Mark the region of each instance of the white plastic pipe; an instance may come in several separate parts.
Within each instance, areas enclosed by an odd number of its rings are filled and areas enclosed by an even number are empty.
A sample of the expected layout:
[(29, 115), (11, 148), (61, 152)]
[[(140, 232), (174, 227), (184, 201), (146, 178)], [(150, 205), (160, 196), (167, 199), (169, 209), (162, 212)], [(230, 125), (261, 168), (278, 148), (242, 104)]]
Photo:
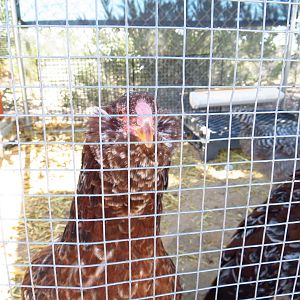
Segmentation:
[(260, 88), (257, 95), (257, 88), (250, 88), (248, 89), (225, 89), (211, 90), (210, 93), (206, 90), (202, 90), (195, 91), (190, 93), (189, 98), (190, 104), (193, 109), (207, 107), (208, 102), (210, 106), (226, 106), (230, 105), (230, 100), (235, 105), (239, 105), (252, 104), (257, 100), (258, 103), (276, 102), (278, 99), (281, 100), (284, 98), (284, 93), (277, 88)]

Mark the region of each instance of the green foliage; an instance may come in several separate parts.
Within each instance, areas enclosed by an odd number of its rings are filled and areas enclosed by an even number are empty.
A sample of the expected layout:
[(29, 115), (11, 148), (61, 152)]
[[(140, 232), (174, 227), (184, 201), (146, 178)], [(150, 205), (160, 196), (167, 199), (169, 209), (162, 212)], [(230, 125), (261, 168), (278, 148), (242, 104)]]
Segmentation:
[[(218, 30), (218, 25), (222, 28), (236, 28), (238, 2), (228, 1), (216, 1), (214, 5), (214, 31), (207, 28), (192, 29), (195, 24), (211, 23), (211, 0), (187, 2), (187, 22), (193, 23), (186, 30), (162, 27), (156, 29), (152, 27), (129, 27), (127, 31), (123, 28), (88, 27), (60, 28), (40, 28), (39, 33), (39, 47), (40, 55), (47, 56), (71, 56), (71, 80), (77, 86), (70, 91), (66, 89), (61, 90), (62, 99), (65, 107), (70, 107), (71, 100), (74, 108), (80, 110), (99, 103), (99, 95), (102, 103), (107, 103), (123, 91), (122, 86), (130, 85), (137, 86), (156, 86), (156, 79), (159, 86), (180, 86), (184, 75), (186, 85), (199, 86), (208, 86), (210, 71), (213, 85), (221, 86), (234, 84), (239, 85), (252, 85), (257, 84), (260, 69), (262, 73), (262, 83), (271, 84), (279, 81), (282, 68), (281, 61), (264, 62), (260, 68), (260, 59), (262, 55), (267, 58), (282, 57), (282, 46), (276, 42), (279, 36), (276, 32), (270, 33), (265, 33), (250, 31)], [(139, 1), (135, 0), (128, 0), (128, 25), (156, 24), (165, 26), (172, 25), (180, 28), (183, 24), (183, 11), (182, 0), (177, 2), (165, 0), (159, 2), (159, 15), (156, 19), (156, 0)], [(240, 3), (240, 19), (249, 21), (249, 28), (260, 28), (262, 3)], [(21, 32), (23, 54), (34, 57), (38, 57), (37, 48), (36, 32), (24, 28)], [(40, 80), (37, 73), (37, 59), (32, 59), (24, 62), (27, 79), (32, 82)], [(101, 0), (107, 19), (117, 21), (112, 8), (111, 1), (107, 0)], [(268, 14), (284, 13), (284, 6), (278, 11), (270, 6)], [(256, 19), (256, 24), (252, 26), (251, 19)], [(183, 63), (185, 63), (185, 74), (183, 74)], [(186, 35), (186, 41), (184, 50), (184, 39)], [(46, 84), (48, 78), (43, 78)], [(158, 54), (159, 60), (154, 59)], [(161, 89), (168, 93), (168, 89)], [(185, 60), (181, 59), (185, 54)], [(126, 61), (125, 56), (130, 57)]]
[[(81, 52), (75, 54), (84, 56), (84, 59), (78, 60), (78, 65), (73, 73), (74, 81), (77, 87), (76, 89), (72, 90), (72, 97), (69, 96), (69, 91), (67, 90), (62, 91), (63, 102), (65, 107), (69, 107), (71, 99), (75, 109), (79, 112), (90, 106), (98, 106), (99, 102), (99, 95), (101, 98), (101, 103), (104, 105), (113, 99), (121, 92), (117, 89), (112, 89), (107, 87), (112, 86), (122, 86), (126, 85), (126, 64), (124, 58), (117, 58), (116, 56), (126, 56), (126, 37), (124, 29), (114, 28), (103, 28), (99, 30), (92, 29), (92, 35), (90, 32), (91, 40), (86, 43), (86, 47), (81, 50)], [(72, 37), (75, 44), (80, 38), (79, 33), (73, 32)], [(99, 59), (89, 58), (91, 56), (97, 55), (99, 51)]]
[[(103, 28), (99, 30), (99, 38), (98, 36), (99, 44), (99, 50), (101, 55), (112, 56), (122, 56), (126, 55), (126, 34), (125, 29), (121, 28)], [(95, 31), (95, 36), (92, 41), (96, 46), (96, 33)]]
[(7, 0), (0, 0), (0, 24), (5, 22), (6, 18), (6, 5), (5, 1)]
[[(2, 56), (7, 54), (7, 50), (6, 35), (5, 31), (2, 28), (0, 31), (0, 55)], [(0, 0), (0, 25), (4, 24), (6, 17), (5, 0)], [(6, 67), (5, 64), (6, 66), (5, 60), (2, 58), (0, 58), (0, 76), (2, 77)]]

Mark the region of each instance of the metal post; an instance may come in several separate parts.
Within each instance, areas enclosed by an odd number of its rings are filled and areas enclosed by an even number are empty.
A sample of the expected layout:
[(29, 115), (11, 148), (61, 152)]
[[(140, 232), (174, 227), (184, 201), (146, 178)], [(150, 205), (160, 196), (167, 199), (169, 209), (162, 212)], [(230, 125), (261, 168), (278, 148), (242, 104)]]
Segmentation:
[(23, 102), (24, 111), (26, 116), (25, 117), (25, 122), (26, 126), (31, 127), (31, 124), (29, 116), (28, 102), (26, 86), (24, 68), (23, 58), (21, 54), (22, 53), (21, 48), (20, 34), (18, 26), (17, 12), (16, 7), (16, 1), (19, 1), (17, 0), (11, 0), (11, 4), (12, 20), (14, 37), (16, 50), (17, 60), (18, 64), (19, 78), (21, 87)]
[(300, 1), (298, 0), (292, 4), (292, 8), (291, 16), (289, 24), (288, 40), (287, 50), (285, 59), (286, 59), (283, 82), (283, 92), (286, 93), (286, 88), (288, 81), (288, 77), (290, 69), (291, 63), (290, 58), (291, 60), (291, 55), (293, 42), (294, 38), (294, 33), (296, 29), (298, 6), (298, 2)]

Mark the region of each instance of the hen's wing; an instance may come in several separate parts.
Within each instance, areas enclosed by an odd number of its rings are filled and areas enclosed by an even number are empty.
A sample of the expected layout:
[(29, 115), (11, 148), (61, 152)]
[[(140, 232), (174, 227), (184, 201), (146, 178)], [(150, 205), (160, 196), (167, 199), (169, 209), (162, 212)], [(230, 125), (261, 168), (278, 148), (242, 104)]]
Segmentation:
[(23, 288), (22, 294), (24, 299), (33, 299), (32, 286), (34, 289), (35, 299), (57, 299), (57, 294), (60, 299), (79, 299), (81, 294), (80, 287), (87, 287), (83, 294), (87, 299), (93, 299), (94, 296), (102, 299), (105, 294), (105, 288), (92, 289), (88, 287), (95, 286), (99, 286), (105, 284), (104, 271), (104, 267), (103, 263), (105, 260), (103, 247), (94, 245), (80, 246), (80, 260), (81, 268), (78, 267), (79, 262), (78, 257), (78, 249), (77, 245), (64, 244), (55, 245), (54, 252), (55, 262), (54, 264), (51, 246), (45, 247), (32, 258), (32, 282), (29, 269), (26, 273), (22, 284), (28, 286)]
[[(239, 299), (252, 298), (255, 296), (256, 280), (266, 280), (260, 282), (257, 287), (257, 297), (264, 297), (271, 296), (275, 293), (276, 280), (278, 276), (279, 261), (280, 261), (285, 231), (285, 224), (287, 221), (291, 184), (286, 184), (281, 186), (273, 192), (267, 212), (266, 206), (262, 206), (254, 210), (247, 219), (247, 223), (243, 222), (240, 225), (241, 229), (237, 231), (227, 248), (222, 255), (222, 267), (219, 276), (219, 285), (229, 285), (218, 288), (218, 295), (217, 299), (235, 299), (237, 291), (237, 283), (239, 282), (238, 294)], [(288, 243), (284, 246), (283, 261), (281, 268), (280, 277), (286, 277), (295, 276), (300, 252), (300, 242)], [(294, 278), (279, 280), (278, 289), (277, 294), (293, 292)], [(300, 223), (289, 224), (287, 234), (287, 241), (294, 241), (300, 239)], [(288, 222), (299, 220), (300, 216), (300, 204), (291, 204), (291, 211)], [(293, 199), (299, 201), (300, 197), (300, 191), (298, 185), (295, 190)], [(211, 289), (205, 299), (215, 299), (215, 289)], [(265, 216), (267, 216), (267, 222), (266, 231), (264, 235)], [(262, 247), (263, 237), (266, 246)], [(217, 285), (217, 278), (213, 284)], [(299, 290), (299, 281), (296, 286)], [(241, 247), (245, 247), (243, 253)], [(246, 226), (246, 231), (242, 228)], [(289, 261), (291, 258), (295, 261)], [(261, 258), (262, 264), (259, 263)]]
[(38, 265), (46, 265), (44, 266), (32, 266), (32, 277), (33, 281), (32, 283), (29, 268), (27, 271), (23, 279), (22, 285), (29, 286), (23, 288), (23, 299), (33, 299), (33, 292), (32, 287), (34, 287), (34, 291), (35, 295), (38, 299), (44, 299), (55, 298), (55, 289), (40, 288), (36, 286), (38, 285), (43, 286), (47, 286), (51, 287), (55, 286), (54, 277), (55, 279), (54, 272), (53, 263), (52, 250), (50, 246), (44, 248), (39, 252), (33, 256), (31, 264), (33, 265), (37, 264)]
[[(160, 177), (159, 181), (162, 182), (162, 185), (157, 187), (159, 191), (160, 190), (167, 190), (168, 186), (168, 175), (169, 169), (165, 168), (161, 170), (161, 171), (158, 175), (159, 179)], [(157, 213), (161, 213), (163, 209), (162, 204), (162, 200), (164, 193), (158, 193), (157, 198), (157, 202), (156, 200), (157, 206)], [(158, 233), (156, 234), (159, 234), (160, 226), (160, 221), (161, 217), (159, 215), (157, 218), (157, 229)]]
[[(256, 160), (271, 160), (275, 159), (277, 160), (274, 165), (274, 172), (273, 177), (275, 181), (280, 180), (285, 180), (293, 171), (294, 161), (285, 159), (292, 159), (295, 157), (296, 143), (297, 141), (296, 136), (290, 136), (297, 134), (297, 122), (293, 121), (287, 121), (283, 120), (280, 124), (279, 122), (276, 127), (270, 124), (262, 124), (258, 122), (255, 125), (253, 145), (253, 158)], [(243, 137), (252, 137), (252, 124), (245, 123), (241, 123), (242, 128), (240, 134), (242, 138), (240, 142), (243, 152), (250, 156), (252, 144), (250, 139), (243, 139)], [(265, 163), (261, 162), (255, 165), (264, 173), (268, 173), (272, 166), (272, 162), (267, 162)], [(275, 152), (273, 152), (274, 144), (275, 142)], [(299, 141), (298, 142), (298, 150), (300, 148)], [(299, 162), (296, 167), (300, 166)]]
[(295, 157), (296, 143), (297, 127), (297, 122), (293, 121), (290, 122), (285, 124), (282, 124), (276, 128), (276, 135), (278, 136), (276, 139), (276, 154), (277, 158), (291, 158)]

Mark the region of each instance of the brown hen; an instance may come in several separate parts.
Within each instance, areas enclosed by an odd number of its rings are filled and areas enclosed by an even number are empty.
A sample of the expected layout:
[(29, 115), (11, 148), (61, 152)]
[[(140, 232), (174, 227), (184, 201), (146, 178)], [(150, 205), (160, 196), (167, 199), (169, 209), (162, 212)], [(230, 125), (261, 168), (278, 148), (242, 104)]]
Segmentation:
[[(129, 113), (137, 116), (127, 117), (127, 96), (123, 95), (102, 112), (101, 131), (99, 127), (100, 117), (89, 118), (85, 144), (82, 153), (82, 167), (77, 188), (77, 194), (72, 203), (70, 211), (70, 219), (59, 242), (54, 246), (54, 259), (50, 245), (34, 256), (32, 260), (32, 271), (27, 270), (23, 282), (22, 296), (26, 299), (42, 299), (100, 299), (117, 299), (140, 298), (161, 295), (158, 299), (174, 299), (174, 292), (181, 290), (179, 280), (175, 273), (175, 266), (165, 250), (161, 238), (153, 236), (160, 234), (160, 216), (153, 216), (162, 212), (162, 193), (158, 192), (156, 197), (154, 191), (166, 190), (168, 183), (168, 168), (175, 145), (171, 140), (179, 140), (180, 128), (177, 118), (162, 116), (155, 117), (156, 107), (154, 97), (147, 93), (129, 93)], [(130, 139), (130, 171), (128, 171), (128, 134)], [(103, 186), (101, 182), (101, 165), (103, 161)], [(155, 158), (155, 144), (157, 137), (157, 164)], [(101, 136), (103, 157), (101, 157), (100, 132)], [(155, 181), (155, 169), (158, 165), (157, 177)], [(103, 213), (107, 219), (103, 225)], [(181, 299), (181, 295), (177, 294), (175, 299)], [(130, 183), (130, 200), (128, 194)], [(102, 191), (105, 195), (103, 202)]]

